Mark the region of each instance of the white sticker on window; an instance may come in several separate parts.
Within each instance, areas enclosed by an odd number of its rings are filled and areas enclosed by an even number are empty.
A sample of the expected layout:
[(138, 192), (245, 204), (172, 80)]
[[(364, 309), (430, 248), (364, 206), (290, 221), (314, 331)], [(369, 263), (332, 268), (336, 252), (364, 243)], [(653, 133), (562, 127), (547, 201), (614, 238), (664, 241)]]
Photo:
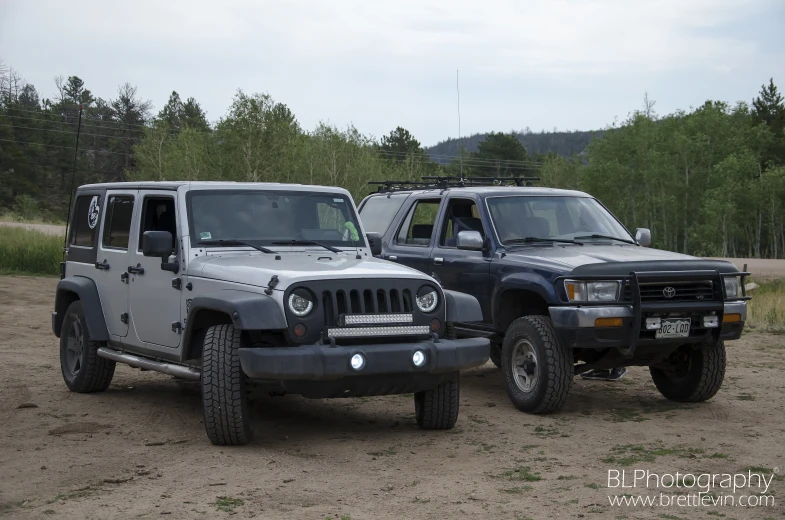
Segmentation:
[(343, 203), (344, 201), (344, 199), (340, 198), (334, 198), (333, 201), (339, 203)]
[(201, 232), (200, 235), (200, 239), (205, 240), (209, 240), (212, 238), (210, 232)]
[(94, 229), (96, 227), (100, 213), (100, 207), (98, 203), (99, 197), (97, 196), (93, 196), (88, 209), (88, 224), (90, 229)]

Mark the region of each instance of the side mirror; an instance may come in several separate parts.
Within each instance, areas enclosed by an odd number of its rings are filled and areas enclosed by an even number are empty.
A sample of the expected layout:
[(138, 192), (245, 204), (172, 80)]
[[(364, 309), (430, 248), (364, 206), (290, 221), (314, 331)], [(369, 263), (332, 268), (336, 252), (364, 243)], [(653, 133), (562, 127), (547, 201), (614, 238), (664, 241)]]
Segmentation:
[(142, 244), (143, 255), (149, 257), (155, 257), (168, 258), (172, 252), (173, 237), (171, 233), (167, 231), (147, 231), (143, 233)]
[(651, 238), (651, 233), (649, 229), (643, 228), (637, 228), (635, 234), (635, 239), (637, 243), (641, 246), (645, 247), (649, 247), (652, 241)]
[(366, 236), (371, 252), (373, 256), (380, 256), (382, 253), (382, 237), (380, 233), (374, 232), (367, 232)]
[(484, 241), (481, 234), (477, 231), (460, 231), (456, 238), (456, 244), (458, 249), (463, 250), (469, 250), (478, 251), (484, 249)]

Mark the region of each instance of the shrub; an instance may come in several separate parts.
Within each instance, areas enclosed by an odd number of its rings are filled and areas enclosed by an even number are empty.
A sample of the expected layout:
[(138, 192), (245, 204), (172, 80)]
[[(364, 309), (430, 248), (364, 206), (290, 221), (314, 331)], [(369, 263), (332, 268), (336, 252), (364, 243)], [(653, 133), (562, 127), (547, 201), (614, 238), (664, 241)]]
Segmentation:
[(38, 202), (34, 198), (26, 194), (19, 195), (14, 198), (14, 220), (23, 221), (30, 221), (34, 220), (38, 217), (40, 210)]

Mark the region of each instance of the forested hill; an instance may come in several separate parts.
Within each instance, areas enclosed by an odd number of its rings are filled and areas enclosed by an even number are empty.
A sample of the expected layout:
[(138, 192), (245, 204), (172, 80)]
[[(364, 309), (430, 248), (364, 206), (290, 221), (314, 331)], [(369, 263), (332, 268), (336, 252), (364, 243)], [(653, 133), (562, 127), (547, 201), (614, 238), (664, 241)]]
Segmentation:
[[(602, 129), (597, 131), (558, 131), (548, 132), (544, 131), (536, 132), (526, 131), (514, 133), (525, 148), (529, 156), (546, 155), (550, 153), (567, 157), (583, 153), (593, 138), (600, 137), (603, 133)], [(459, 152), (459, 139), (449, 138), (433, 146), (423, 148), (432, 157), (439, 156), (456, 156)], [(469, 152), (477, 152), (478, 144), (487, 138), (488, 133), (478, 133), (460, 138), (460, 144)]]

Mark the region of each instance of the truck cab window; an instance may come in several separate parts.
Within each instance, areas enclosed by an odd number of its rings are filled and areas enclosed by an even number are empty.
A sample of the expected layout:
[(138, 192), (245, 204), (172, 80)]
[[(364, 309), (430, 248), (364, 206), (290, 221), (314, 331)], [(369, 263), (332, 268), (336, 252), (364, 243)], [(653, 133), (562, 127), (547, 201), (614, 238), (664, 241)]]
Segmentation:
[(450, 200), (445, 217), (442, 235), (440, 239), (440, 245), (446, 247), (456, 247), (457, 234), (462, 231), (476, 231), (480, 233), (484, 239), (486, 236), (476, 203), (470, 199), (459, 199), (455, 198)]

